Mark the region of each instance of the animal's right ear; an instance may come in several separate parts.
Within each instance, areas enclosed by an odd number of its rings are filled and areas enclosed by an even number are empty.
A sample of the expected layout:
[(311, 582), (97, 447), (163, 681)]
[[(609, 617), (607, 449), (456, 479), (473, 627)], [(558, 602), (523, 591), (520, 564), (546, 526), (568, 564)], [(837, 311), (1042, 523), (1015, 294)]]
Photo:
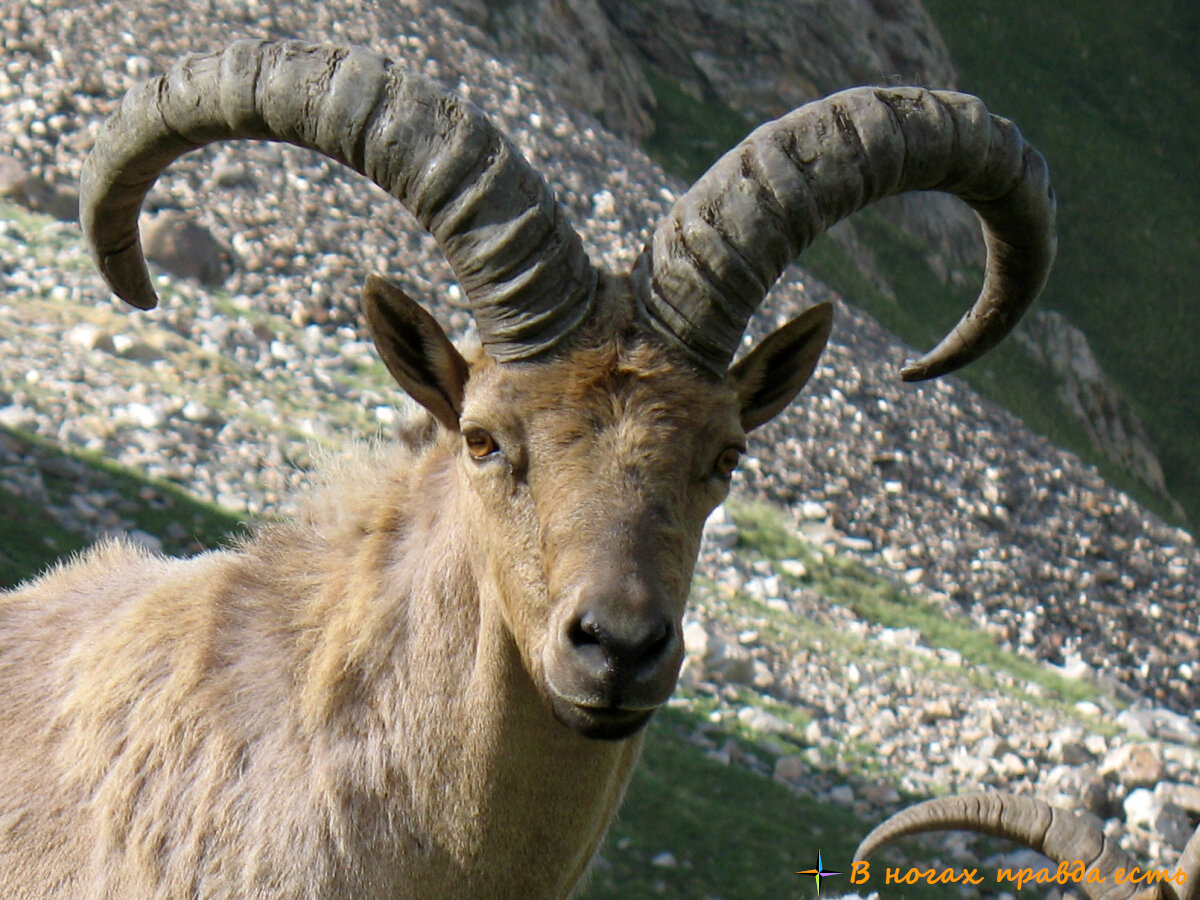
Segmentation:
[(465, 386), (469, 376), (468, 364), (454, 347), (434, 318), (395, 284), (378, 275), (370, 275), (366, 282), (363, 295), (365, 317), (373, 341), (384, 363), (401, 388), (425, 408), (443, 425), (453, 430), (458, 431)]
[(831, 303), (822, 303), (809, 309), (762, 340), (749, 354), (730, 369), (729, 377), (738, 394), (741, 405), (741, 425), (748, 432), (774, 417), (788, 405), (813, 374), (831, 331), (833, 315)]

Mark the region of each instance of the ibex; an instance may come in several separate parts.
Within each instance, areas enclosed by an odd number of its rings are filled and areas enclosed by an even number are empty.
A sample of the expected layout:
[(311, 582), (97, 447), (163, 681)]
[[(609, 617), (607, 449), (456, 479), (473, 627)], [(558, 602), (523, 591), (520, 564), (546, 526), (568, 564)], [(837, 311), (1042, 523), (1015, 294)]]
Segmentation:
[(873, 829), (856, 849), (855, 861), (864, 860), (891, 842), (908, 835), (941, 830), (961, 830), (982, 833), (1014, 841), (1043, 854), (1062, 868), (1059, 886), (1080, 893), (1089, 900), (1198, 900), (1200, 896), (1200, 828), (1191, 836), (1172, 870), (1139, 867), (1108, 835), (1079, 816), (1031, 797), (996, 792), (935, 798), (903, 810)]
[(944, 374), (986, 352), (1013, 326), (1043, 285), (1054, 253), (1054, 204), (1044, 161), (1010, 122), (990, 115), (974, 97), (915, 89), (856, 89), (800, 109), (751, 133), (675, 203), (628, 274), (597, 271), (545, 183), (478, 109), (367, 50), (246, 41), (185, 61), (128, 95), (98, 136), (81, 176), (81, 223), (97, 264), (115, 293), (143, 310), (157, 302), (139, 245), (137, 214), (156, 177), (181, 154), (225, 138), (282, 141), (313, 149), (361, 173), (399, 200), (437, 240), (471, 305), (482, 348), (460, 355), (430, 314), (381, 277), (366, 281), (365, 321), (392, 377), (431, 415), (428, 440), (372, 458), (328, 485), (295, 522), (264, 525), (238, 547), (172, 562), (112, 541), (3, 599), (0, 609), (0, 864), (9, 897), (562, 898), (579, 882), (623, 796), (648, 719), (673, 691), (682, 657), (681, 622), (705, 518), (725, 497), (749, 432), (783, 410), (810, 377), (832, 326), (828, 305), (806, 311), (731, 365), (746, 325), (783, 269), (825, 227), (882, 196), (923, 188), (953, 192), (981, 214), (989, 253), (985, 285), (973, 308), (933, 352), (904, 370), (909, 380)]

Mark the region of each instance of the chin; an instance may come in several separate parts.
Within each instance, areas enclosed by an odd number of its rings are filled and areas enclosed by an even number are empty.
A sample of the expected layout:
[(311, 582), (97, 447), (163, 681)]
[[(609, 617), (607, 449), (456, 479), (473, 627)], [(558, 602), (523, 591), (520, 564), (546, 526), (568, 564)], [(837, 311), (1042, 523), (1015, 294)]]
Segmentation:
[(583, 706), (558, 697), (551, 700), (551, 707), (556, 719), (562, 724), (586, 738), (605, 741), (617, 741), (630, 738), (642, 730), (653, 716), (655, 709), (627, 709), (616, 707), (593, 707)]

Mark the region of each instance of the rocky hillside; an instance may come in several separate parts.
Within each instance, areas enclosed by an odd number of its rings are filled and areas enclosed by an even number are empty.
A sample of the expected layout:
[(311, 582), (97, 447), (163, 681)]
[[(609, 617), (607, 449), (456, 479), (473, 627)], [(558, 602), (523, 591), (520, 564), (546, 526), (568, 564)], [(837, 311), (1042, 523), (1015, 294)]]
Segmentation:
[[(478, 28), (499, 52), (518, 61), (522, 68), (552, 84), (563, 101), (600, 119), (612, 132), (642, 142), (656, 132), (657, 93), (680, 90), (698, 103), (715, 103), (739, 118), (745, 130), (828, 93), (858, 84), (918, 84), (954, 89), (958, 78), (941, 36), (919, 0), (818, 0), (802, 3), (757, 0), (735, 3), (712, 3), (699, 0), (566, 0), (517, 0), (495, 5), (476, 0), (453, 0), (449, 5)], [(983, 250), (973, 215), (950, 199), (932, 195), (896, 198), (883, 205), (893, 219), (922, 237), (953, 268), (978, 264)], [(857, 239), (851, 222), (839, 231), (839, 241), (852, 248), (863, 265), (872, 265), (871, 254)], [(715, 142), (708, 148), (713, 158), (728, 147)]]
[[(871, 810), (900, 799), (848, 779), (848, 747), (860, 767), (891, 772), (881, 783), (917, 793), (996, 783), (1090, 797), (1097, 813), (1169, 861), (1188, 797), (1163, 791), (1153, 816), (1138, 818), (1125, 804), (1137, 789), (1200, 782), (1195, 664), (1200, 646), (1200, 559), (1189, 534), (1166, 526), (1082, 465), (952, 379), (918, 387), (901, 385), (896, 372), (910, 351), (860, 311), (838, 301), (834, 341), (805, 400), (755, 436), (734, 491), (744, 504), (781, 515), (771, 551), (749, 516), (733, 507), (712, 528), (699, 576), (684, 704), (757, 735), (787, 734), (775, 758), (728, 746), (705, 725), (691, 736), (726, 761), (757, 767), (823, 800)], [(459, 335), (470, 327), (459, 293), (433, 244), (380, 192), (311, 155), (285, 147), (224, 146), (182, 160), (150, 195), (155, 212), (181, 212), (212, 235), (218, 251), (217, 289), (186, 278), (162, 280), (164, 306), (153, 314), (129, 314), (110, 299), (84, 256), (76, 227), (6, 205), (0, 247), (0, 426), (20, 432), (0, 443), (0, 487), (16, 495), (42, 499), (50, 475), (24, 435), (96, 454), (179, 487), (195, 498), (250, 513), (285, 509), (293, 469), (394, 423), (397, 398), (357, 325), (357, 291), (366, 272), (388, 272)], [(132, 35), (126, 9), (0, 0), (5, 65), (0, 71), (0, 149), (46, 197), (69, 194), (95, 129), (126, 89), (188, 51), (247, 35), (349, 41), (370, 45), (466, 94), (496, 118), (555, 188), (598, 263), (629, 266), (653, 224), (682, 188), (632, 145), (560, 99), (543, 77), (510, 61), (461, 9), (420, 3), (286, 5), (261, 2), (162, 3)], [(927, 610), (915, 631), (860, 603), (863, 587), (826, 599), (814, 573), (851, 566)], [(78, 492), (52, 511), (62, 525), (91, 534), (130, 527), (129, 497), (105, 488)], [(944, 622), (973, 625), (1029, 668), (977, 677), (971, 657), (933, 640)], [(829, 292), (798, 269), (775, 291), (752, 328), (757, 337)], [(1051, 702), (1032, 674), (1053, 665), (1089, 686), (1086, 699)], [(1158, 768), (1135, 778), (1116, 753), (1136, 739), (1150, 739)], [(1165, 815), (1174, 816), (1173, 838), (1149, 842)], [(819, 627), (819, 634), (781, 630), (780, 619)], [(171, 506), (152, 486), (140, 501)]]
[[(495, 49), (553, 85), (562, 100), (599, 118), (613, 131), (641, 143), (674, 172), (694, 177), (748, 127), (780, 115), (805, 102), (854, 84), (911, 83), (954, 89), (960, 79), (943, 37), (921, 0), (811, 0), (803, 3), (751, 0), (736, 3), (581, 0), (513, 0), (499, 5), (472, 0), (454, 0), (452, 7), (481, 30)], [(1128, 477), (1180, 522), (1187, 518), (1163, 472), (1161, 445), (1091, 352), (1085, 334), (1058, 315), (1061, 327), (1033, 327), (1022, 346), (1030, 349), (1029, 359), (1056, 387), (1043, 398), (1074, 426), (1053, 428), (1050, 433)], [(974, 217), (963, 205), (938, 194), (913, 194), (880, 203), (875, 214), (911, 242), (901, 253), (920, 253), (918, 284), (907, 283), (879, 259), (880, 252), (895, 239), (887, 227), (865, 236), (854, 222), (842, 223), (831, 237), (879, 300), (887, 308), (942, 287), (960, 291), (982, 262), (982, 246)], [(1019, 386), (1000, 384), (995, 391), (1008, 404)], [(826, 265), (821, 270), (848, 290), (855, 287)], [(921, 314), (897, 312), (898, 320), (923, 318)]]

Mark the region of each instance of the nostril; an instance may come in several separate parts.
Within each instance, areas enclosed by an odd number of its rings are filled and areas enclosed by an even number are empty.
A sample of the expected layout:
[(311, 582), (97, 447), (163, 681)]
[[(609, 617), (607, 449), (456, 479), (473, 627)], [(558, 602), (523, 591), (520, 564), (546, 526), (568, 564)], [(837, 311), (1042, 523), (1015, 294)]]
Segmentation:
[(571, 622), (568, 628), (568, 638), (572, 646), (577, 648), (595, 645), (602, 645), (606, 642), (603, 637), (603, 630), (596, 622), (589, 612)]
[(672, 626), (664, 620), (658, 623), (658, 627), (648, 640), (644, 656), (648, 658), (655, 658), (661, 655), (670, 645), (673, 632)]
[(635, 648), (636, 657), (633, 661), (640, 664), (656, 660), (666, 649), (670, 642), (672, 630), (669, 624), (664, 620), (660, 620), (645, 636), (639, 648)]
[(660, 619), (652, 623), (647, 623), (638, 638), (629, 644), (622, 661), (640, 677), (652, 674), (667, 656), (673, 644), (674, 628), (671, 622), (664, 619)]
[(671, 645), (674, 631), (671, 623), (665, 619), (645, 620), (639, 621), (615, 617), (611, 623), (603, 621), (591, 612), (586, 612), (571, 622), (567, 629), (567, 638), (572, 648), (595, 665), (622, 667), (644, 667), (655, 664), (667, 651)]
[(589, 613), (575, 619), (568, 625), (566, 633), (567, 641), (577, 660), (592, 677), (602, 677), (611, 670), (613, 663), (612, 655), (608, 649), (610, 641), (604, 630)]

